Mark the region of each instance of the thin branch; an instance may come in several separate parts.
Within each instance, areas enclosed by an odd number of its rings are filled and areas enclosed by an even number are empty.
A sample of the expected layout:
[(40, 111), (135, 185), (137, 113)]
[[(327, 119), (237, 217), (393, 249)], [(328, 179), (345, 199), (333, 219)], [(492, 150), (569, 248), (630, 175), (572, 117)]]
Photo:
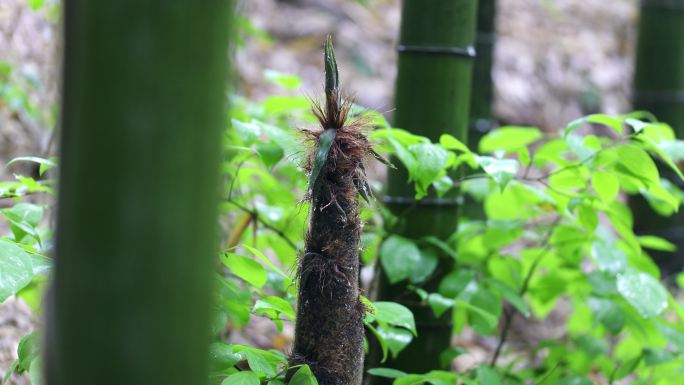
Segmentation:
[(227, 202), (236, 206), (237, 208), (250, 215), (254, 220), (258, 222), (266, 228), (272, 231), (278, 235), (282, 239), (291, 247), (296, 251), (298, 251), (298, 248), (295, 242), (290, 239), (283, 231), (275, 227), (269, 223), (265, 221), (259, 216), (257, 211), (244, 206), (239, 203), (229, 199), (225, 202)]
[(244, 213), (242, 217), (237, 221), (236, 226), (230, 236), (226, 248), (229, 249), (233, 248), (238, 245), (249, 224), (250, 224), (253, 219), (252, 213)]
[[(532, 263), (520, 289), (518, 294), (522, 297), (528, 291), (531, 279), (543, 257), (549, 252), (549, 241), (553, 232), (553, 228), (558, 224), (561, 219), (559, 215), (550, 226), (550, 230), (546, 234), (542, 243), (543, 248)], [(508, 335), (508, 333), (512, 325), (513, 318), (516, 313), (515, 309), (509, 307), (504, 312), (504, 318), (501, 337), (497, 346), (494, 354), (490, 363), (491, 368), (495, 366), (497, 362)]]

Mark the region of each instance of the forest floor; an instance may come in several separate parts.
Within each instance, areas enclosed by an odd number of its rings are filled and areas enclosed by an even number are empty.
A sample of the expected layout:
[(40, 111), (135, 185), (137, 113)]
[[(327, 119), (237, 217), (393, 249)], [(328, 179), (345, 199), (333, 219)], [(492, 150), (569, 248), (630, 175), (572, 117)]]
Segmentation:
[[(553, 132), (579, 116), (594, 112), (620, 113), (629, 111), (637, 5), (637, 0), (582, 1), (576, 0), (499, 0), (494, 69), (495, 93), (494, 108), (496, 117), (503, 123), (532, 125)], [(323, 83), (321, 68), (321, 46), (328, 32), (334, 35), (344, 88), (355, 93), (360, 104), (391, 115), (396, 58), (395, 49), (399, 24), (399, 0), (372, 0), (365, 7), (362, 2), (343, 0), (241, 0), (240, 13), (262, 32), (249, 36), (237, 50), (238, 93), (256, 101), (280, 91), (264, 80), (264, 70), (273, 69), (303, 77), (302, 95), (315, 95)], [(4, 164), (13, 157), (27, 155), (46, 156), (54, 153), (55, 108), (58, 68), (58, 22), (56, 0), (45, 0), (47, 5), (36, 11), (29, 7), (26, 0), (1, 0), (0, 5), (0, 64), (5, 61), (14, 68), (10, 76), (0, 73), (0, 92), (16, 85), (25, 98), (19, 100), (36, 112), (17, 111), (12, 104), (0, 105), (0, 163)], [(18, 340), (35, 326), (38, 320), (23, 303), (12, 299), (0, 305), (0, 375), (14, 359)], [(279, 336), (265, 323), (256, 321), (236, 338), (263, 347), (283, 348), (290, 342), (291, 327)], [(458, 369), (467, 369), (489, 356), (493, 347), (493, 341), (478, 339), (473, 335), (464, 334), (456, 341), (472, 352), (456, 363)], [(564, 332), (557, 319), (551, 317), (537, 328), (523, 327), (513, 333), (520, 344), (534, 343), (538, 338), (559, 336)], [(0, 170), (0, 180), (7, 180), (19, 169), (6, 170)], [(10, 384), (23, 385), (29, 381), (23, 376), (10, 379)]]

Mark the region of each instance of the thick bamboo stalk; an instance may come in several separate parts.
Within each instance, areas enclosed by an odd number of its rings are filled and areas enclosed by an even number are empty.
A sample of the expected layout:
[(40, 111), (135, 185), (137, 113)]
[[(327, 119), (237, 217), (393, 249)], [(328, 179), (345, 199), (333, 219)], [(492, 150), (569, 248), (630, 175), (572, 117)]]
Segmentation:
[(64, 59), (61, 116), (61, 160), (56, 237), (56, 267), (48, 314), (46, 344), (46, 384), (51, 385), (147, 385), (151, 384), (182, 385), (205, 383), (212, 280), (211, 274), (216, 247), (221, 132), (224, 122), (230, 6), (227, 0), (122, 0), (107, 2), (91, 0), (69, 0), (64, 3)]
[[(672, 125), (679, 138), (684, 137), (684, 0), (649, 0), (642, 1), (634, 83), (634, 109), (650, 111), (660, 120)], [(654, 234), (664, 237), (677, 245), (678, 249), (674, 257), (669, 253), (651, 253), (666, 274), (679, 272), (684, 266), (684, 211), (667, 218), (660, 216), (651, 210), (642, 198), (632, 200), (631, 205), (634, 211), (635, 230), (640, 233)], [(671, 181), (682, 185), (674, 174), (662, 166), (661, 173)]]
[[(476, 0), (405, 0), (403, 4), (399, 52), (398, 73), (395, 98), (396, 106), (394, 125), (438, 142), (441, 134), (448, 133), (466, 142), (467, 138), (472, 66), (474, 51), (472, 47), (475, 39)], [(405, 296), (408, 290), (404, 283), (390, 284), (382, 273), (377, 295), (377, 299), (394, 301), (405, 304), (413, 311), (416, 318), (418, 337), (395, 359), (390, 360), (381, 366), (393, 367), (408, 372), (419, 373), (439, 368), (439, 354), (450, 345), (451, 333), (450, 314), (436, 319), (429, 308), (420, 304), (416, 295)], [(389, 208), (401, 220), (396, 232), (407, 237), (417, 239), (430, 234), (444, 240), (455, 231), (459, 208), (454, 195), (438, 201), (431, 196), (422, 201), (415, 202), (413, 186), (407, 183), (406, 169), (401, 168), (388, 175), (388, 187), (385, 202)], [(439, 280), (453, 267), (450, 258), (442, 254), (437, 270), (425, 287), (429, 291), (435, 291)], [(373, 383), (384, 383), (382, 379), (374, 378)], [(374, 362), (378, 361), (375, 353)]]

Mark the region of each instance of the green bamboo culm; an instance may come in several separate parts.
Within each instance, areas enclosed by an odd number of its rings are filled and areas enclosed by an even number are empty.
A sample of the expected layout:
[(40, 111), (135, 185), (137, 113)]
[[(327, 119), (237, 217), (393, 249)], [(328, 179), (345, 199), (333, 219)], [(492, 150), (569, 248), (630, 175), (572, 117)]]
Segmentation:
[(473, 65), (473, 75), (471, 91), (470, 128), (468, 139), (468, 144), (470, 148), (476, 149), (481, 137), (496, 125), (492, 112), (493, 89), (492, 72), (494, 48), (496, 37), (495, 19), (496, 15), (496, 0), (478, 0), (476, 49), (477, 55)]
[[(477, 0), (405, 0), (403, 4), (399, 48), (398, 76), (396, 84), (394, 126), (403, 128), (436, 142), (442, 134), (448, 133), (466, 143), (467, 139), (471, 83)], [(449, 314), (436, 319), (429, 307), (422, 305), (417, 295), (406, 296), (410, 292), (404, 281), (391, 285), (384, 274), (380, 274), (376, 296), (378, 300), (401, 302), (412, 310), (416, 319), (418, 335), (398, 357), (380, 365), (380, 349), (372, 349), (369, 365), (395, 368), (410, 373), (421, 373), (440, 368), (439, 356), (450, 344), (452, 327)], [(415, 192), (412, 185), (406, 183), (408, 176), (405, 167), (388, 173), (386, 205), (399, 218), (399, 224), (391, 231), (416, 240), (429, 235), (445, 240), (456, 230), (459, 206), (453, 194), (438, 200), (433, 194), (420, 201), (414, 201)], [(426, 291), (435, 292), (442, 277), (452, 269), (453, 261), (447, 255), (440, 255), (440, 261), (433, 275), (423, 287)], [(392, 383), (386, 379), (371, 377), (370, 382), (376, 384)]]
[(121, 0), (107, 3), (93, 0), (64, 1), (64, 52), (60, 126), (61, 131), (60, 166), (55, 253), (55, 276), (49, 293), (45, 342), (45, 383), (49, 385), (182, 385), (206, 383), (213, 265), (216, 256), (221, 134), (225, 119), (225, 92), (231, 7), (229, 0)]
[(304, 131), (314, 145), (304, 166), (310, 175), (307, 199), (310, 203), (309, 224), (306, 237), (304, 254), (300, 257), (297, 274), (299, 279), (294, 345), (289, 366), (309, 365), (320, 385), (359, 385), (362, 379), (364, 350), (363, 346), (364, 334), (363, 320), (365, 308), (360, 299), (359, 283), (359, 255), (361, 224), (359, 216), (359, 195), (366, 197), (369, 191), (363, 164), (364, 157), (372, 156), (373, 151), (363, 132), (363, 125), (359, 122), (346, 123), (351, 102), (340, 97), (339, 75), (331, 40), (329, 36), (324, 48), (325, 77), (325, 105), (314, 104), (313, 111), (320, 123), (320, 129)]
[[(468, 148), (477, 149), (481, 138), (498, 124), (492, 113), (493, 89), (492, 69), (494, 56), (494, 48), (496, 37), (496, 27), (495, 23), (496, 13), (496, 0), (479, 0), (477, 14), (476, 57), (473, 64), (473, 74), (471, 90), (471, 101), (468, 138)], [(464, 195), (465, 203), (460, 213), (460, 218), (479, 219), (484, 219), (485, 215), (482, 203), (477, 201), (469, 195)]]
[[(634, 83), (634, 108), (651, 112), (661, 121), (668, 123), (673, 127), (678, 138), (684, 136), (684, 0), (642, 0), (637, 47)], [(649, 252), (667, 275), (681, 271), (684, 266), (684, 214), (682, 210), (670, 217), (664, 217), (655, 213), (641, 197), (631, 199), (630, 204), (634, 212), (634, 228), (638, 233), (658, 235), (667, 239), (677, 245), (675, 257), (671, 253), (657, 252)], [(682, 185), (677, 176), (665, 167), (660, 167), (661, 174), (673, 183)]]

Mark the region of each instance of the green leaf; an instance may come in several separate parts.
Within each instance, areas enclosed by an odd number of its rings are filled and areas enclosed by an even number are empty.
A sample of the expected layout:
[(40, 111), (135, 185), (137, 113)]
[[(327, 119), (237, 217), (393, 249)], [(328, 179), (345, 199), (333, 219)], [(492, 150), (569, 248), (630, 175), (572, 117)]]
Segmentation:
[(445, 312), (454, 305), (455, 301), (453, 299), (445, 297), (437, 293), (431, 293), (428, 297), (428, 303), (431, 307), (435, 316), (439, 318)]
[(439, 141), (440, 145), (444, 148), (450, 150), (456, 150), (460, 151), (464, 153), (471, 153), (470, 149), (462, 142), (453, 136), (449, 134), (442, 134)]
[(21, 241), (27, 234), (40, 243), (40, 238), (39, 234), (35, 229), (41, 219), (42, 219), (44, 211), (42, 207), (33, 204), (23, 203), (19, 203), (12, 207), (12, 208), (0, 210), (0, 213), (10, 222), (12, 231), (17, 242)]
[(42, 192), (53, 193), (53, 190), (42, 182), (37, 181), (30, 177), (26, 177), (21, 175), (16, 175), (17, 180), (26, 188), (27, 192)]
[(502, 191), (508, 183), (517, 173), (520, 168), (519, 162), (513, 159), (501, 159), (485, 156), (477, 156), (476, 161), (488, 175), (490, 175), (500, 188)]
[(272, 270), (284, 278), (288, 284), (288, 286), (291, 281), (291, 277), (285, 273), (271, 262), (261, 251), (246, 244), (242, 244), (240, 245), (249, 251), (256, 257)]
[(417, 165), (417, 161), (414, 156), (408, 148), (398, 140), (392, 136), (388, 136), (386, 139), (391, 146), (395, 154), (407, 169), (409, 176), (408, 182), (414, 181), (416, 173)]
[(384, 322), (390, 325), (406, 328), (414, 334), (417, 334), (414, 318), (412, 312), (406, 307), (397, 303), (380, 301), (378, 302), (374, 302), (375, 308), (375, 319), (379, 321)]
[(281, 146), (273, 141), (260, 143), (256, 144), (256, 149), (259, 155), (266, 166), (270, 168), (274, 166), (283, 158), (285, 154)]
[(383, 363), (386, 361), (388, 354), (388, 347), (383, 335), (374, 327), (372, 326), (370, 322), (365, 319), (364, 318), (364, 323), (367, 328), (375, 335), (377, 340), (380, 345), (382, 353), (382, 358), (380, 362)]
[(672, 352), (662, 349), (645, 348), (643, 351), (643, 355), (644, 363), (648, 366), (652, 366), (662, 364), (670, 361), (676, 358)]
[(296, 88), (300, 86), (302, 82), (301, 78), (295, 75), (285, 73), (270, 69), (264, 70), (264, 75), (266, 79), (280, 86), (291, 90)]
[(266, 350), (260, 349), (250, 346), (245, 345), (233, 344), (232, 346), (234, 351), (247, 358), (247, 353), (253, 353), (262, 357), (268, 364), (271, 368), (276, 369), (283, 363), (287, 362), (287, 358), (282, 352), (275, 350)]
[(601, 114), (593, 114), (573, 121), (567, 125), (565, 129), (564, 128), (563, 138), (567, 139), (567, 138), (573, 131), (581, 126), (586, 123), (601, 124), (612, 128), (619, 134), (623, 133), (622, 119), (615, 117), (607, 115)]
[(616, 198), (620, 188), (619, 180), (616, 176), (610, 173), (602, 171), (596, 171), (592, 174), (591, 181), (592, 187), (597, 193), (601, 199), (603, 201), (607, 203), (612, 202)]
[(592, 114), (584, 118), (585, 121), (590, 123), (599, 124), (609, 127), (615, 130), (618, 134), (622, 134), (623, 128), (622, 119), (616, 117), (603, 114)]
[(319, 176), (325, 164), (330, 149), (336, 138), (337, 130), (333, 128), (324, 130), (320, 135), (313, 166), (309, 179), (308, 189), (310, 194), (313, 194), (318, 188), (317, 184)]
[(453, 246), (451, 246), (446, 242), (434, 236), (430, 235), (431, 236), (426, 236), (421, 238), (420, 240), (428, 244), (433, 246), (445, 254), (455, 259), (457, 258), (455, 251)]
[(383, 270), (392, 284), (403, 280), (412, 277), (416, 268), (423, 260), (421, 253), (417, 246), (412, 241), (397, 235), (392, 235), (383, 242), (380, 248), (380, 258)]
[(450, 154), (440, 146), (430, 143), (420, 143), (409, 146), (409, 150), (416, 161), (413, 178), (416, 182), (417, 192), (417, 197), (419, 198), (425, 195), (430, 184), (438, 178), (443, 172)]
[(442, 175), (442, 176), (433, 181), (432, 185), (435, 189), (437, 193), (438, 197), (442, 197), (449, 191), (454, 187), (454, 181), (450, 177), (446, 175)]
[(246, 350), (244, 353), (248, 362), (250, 368), (253, 372), (257, 373), (261, 373), (269, 377), (272, 377), (276, 375), (276, 368), (273, 367), (265, 357), (257, 352), (249, 350)]
[(233, 374), (226, 378), (220, 385), (260, 385), (260, 381), (258, 376), (254, 372), (248, 371), (242, 371)]
[(591, 232), (595, 230), (599, 224), (599, 220), (597, 210), (593, 207), (586, 205), (581, 205), (578, 209), (579, 220), (583, 227), (587, 230)]
[(392, 385), (419, 385), (423, 384), (427, 382), (427, 379), (425, 375), (411, 374), (401, 378), (395, 379)]
[(379, 325), (377, 329), (378, 333), (386, 344), (393, 357), (395, 357), (410, 343), (413, 338), (412, 333), (406, 329), (389, 326)]
[(477, 379), (481, 385), (503, 385), (503, 383), (497, 372), (492, 368), (487, 366), (481, 365), (477, 370)]
[(234, 253), (228, 253), (221, 256), (222, 261), (233, 273), (253, 286), (260, 288), (267, 282), (267, 273), (264, 267), (257, 262), (253, 260)]
[(30, 380), (33, 385), (42, 385), (46, 383), (43, 380), (42, 359), (40, 355), (34, 359), (31, 363), (29, 371), (29, 376)]
[(502, 304), (499, 298), (489, 290), (482, 288), (478, 288), (470, 299), (468, 308), (469, 312), (469, 322), (475, 331), (483, 335), (487, 335), (493, 332), (497, 326), (499, 317), (502, 311)]
[(665, 216), (669, 216), (678, 211), (680, 204), (681, 204), (679, 191), (666, 188), (668, 186), (673, 186), (665, 179), (661, 179), (659, 184), (654, 183), (649, 185), (647, 189), (640, 189), (639, 192), (648, 202), (653, 209), (660, 214)]
[(449, 298), (454, 298), (459, 295), (464, 288), (472, 281), (476, 274), (472, 270), (458, 269), (453, 271), (443, 278), (439, 285), (438, 290), (440, 294)]
[(588, 302), (589, 306), (594, 314), (595, 319), (605, 326), (612, 335), (617, 335), (623, 328), (625, 324), (625, 316), (620, 306), (610, 299), (598, 298), (590, 298)]
[(39, 175), (43, 175), (45, 171), (46, 171), (52, 168), (57, 167), (57, 163), (55, 162), (55, 158), (47, 159), (36, 157), (26, 156), (28, 157), (18, 157), (11, 160), (7, 165), (8, 166), (17, 162), (22, 162), (20, 161), (37, 163), (40, 165), (39, 170)]
[(646, 137), (655, 143), (659, 143), (667, 141), (675, 140), (676, 136), (674, 131), (672, 127), (665, 123), (661, 122), (650, 122), (645, 124), (640, 131), (638, 131), (639, 136)]
[(0, 380), (0, 385), (4, 385), (8, 383), (9, 379), (15, 372), (19, 364), (19, 360), (14, 360), (6, 371), (4, 375)]
[(308, 365), (304, 365), (297, 370), (297, 371), (292, 377), (287, 385), (318, 385), (317, 379), (316, 379)]
[(31, 257), (26, 251), (11, 241), (0, 239), (0, 302), (4, 301), (9, 297), (15, 294), (30, 283), (33, 276), (33, 269)]
[(482, 138), (479, 143), (479, 151), (485, 153), (491, 153), (499, 150), (508, 151), (520, 148), (525, 147), (541, 138), (542, 134), (538, 128), (514, 126), (506, 126), (494, 129), (484, 136)]
[(459, 348), (448, 348), (440, 354), (440, 364), (442, 368), (449, 368), (452, 361), (457, 357), (467, 352), (463, 349)]
[(608, 271), (614, 273), (622, 272), (627, 266), (627, 258), (624, 252), (614, 244), (610, 243), (610, 244), (600, 240), (594, 241), (591, 246), (591, 254), (599, 267), (603, 271)]
[(286, 316), (293, 321), (295, 318), (295, 314), (293, 309), (290, 303), (283, 299), (279, 297), (274, 296), (270, 296), (263, 299), (256, 301), (254, 305), (253, 311), (259, 313), (265, 310), (273, 310)]
[(32, 362), (35, 358), (39, 356), (40, 353), (38, 344), (39, 342), (38, 336), (35, 332), (23, 337), (19, 343), (17, 350), (18, 359), (19, 363), (19, 372), (28, 371)]
[(209, 345), (209, 367), (211, 372), (222, 372), (233, 367), (236, 364), (243, 358), (240, 355), (234, 352), (231, 345), (221, 342), (216, 342)]
[(665, 162), (668, 167), (676, 173), (680, 180), (684, 181), (684, 176), (677, 165), (676, 165), (671, 157), (662, 149), (660, 145), (647, 136), (641, 135), (636, 138), (641, 141), (642, 141), (647, 149), (655, 153)]
[(677, 246), (665, 239), (660, 237), (649, 235), (642, 236), (638, 236), (637, 239), (639, 243), (642, 247), (654, 250), (673, 252), (677, 250)]
[(27, 2), (29, 5), (33, 10), (37, 10), (41, 8), (44, 4), (44, 0), (27, 0)]
[(679, 162), (684, 160), (684, 140), (673, 140), (671, 141), (667, 141), (659, 143), (658, 146), (673, 162)]
[(684, 351), (684, 331), (676, 329), (663, 323), (656, 324), (659, 331), (668, 341), (673, 346), (682, 354)]
[(407, 373), (396, 369), (388, 368), (383, 368), (374, 368), (368, 369), (368, 373), (375, 376), (386, 378), (399, 378), (407, 376)]
[(294, 110), (306, 110), (310, 108), (310, 103), (308, 99), (304, 97), (280, 96), (273, 95), (266, 98), (261, 104), (264, 109), (264, 112), (268, 115), (280, 114), (293, 111)]
[(431, 275), (434, 271), (438, 265), (439, 259), (436, 254), (435, 254), (429, 250), (419, 250), (420, 254), (420, 261), (417, 265), (413, 266), (413, 271), (410, 277), (410, 281), (413, 283), (420, 283), (426, 281)]
[[(487, 334), (493, 330), (496, 326), (498, 322), (498, 316), (494, 314), (489, 311), (461, 300), (456, 300), (456, 304), (461, 306), (467, 309), (471, 318), (473, 315), (481, 317), (481, 321), (476, 321), (471, 319), (472, 325), (477, 324), (479, 330), (475, 329), (481, 334)], [(485, 331), (488, 333), (480, 333), (480, 329)]]
[(617, 148), (618, 162), (628, 170), (632, 175), (649, 182), (654, 183), (658, 183), (660, 177), (655, 163), (646, 151), (632, 144), (625, 144)]
[(644, 318), (648, 318), (656, 316), (662, 313), (668, 307), (668, 299), (667, 292), (657, 280), (648, 274), (640, 272), (629, 272), (627, 273), (618, 275), (617, 284), (617, 288), (619, 292)]
[(452, 372), (439, 370), (432, 370), (424, 375), (426, 382), (432, 385), (452, 385), (456, 384), (458, 378), (456, 374)]
[(505, 283), (496, 279), (490, 278), (486, 282), (491, 285), (493, 289), (497, 292), (519, 311), (522, 314), (526, 317), (529, 317), (531, 314), (528, 306), (525, 302), (523, 298), (512, 288)]

